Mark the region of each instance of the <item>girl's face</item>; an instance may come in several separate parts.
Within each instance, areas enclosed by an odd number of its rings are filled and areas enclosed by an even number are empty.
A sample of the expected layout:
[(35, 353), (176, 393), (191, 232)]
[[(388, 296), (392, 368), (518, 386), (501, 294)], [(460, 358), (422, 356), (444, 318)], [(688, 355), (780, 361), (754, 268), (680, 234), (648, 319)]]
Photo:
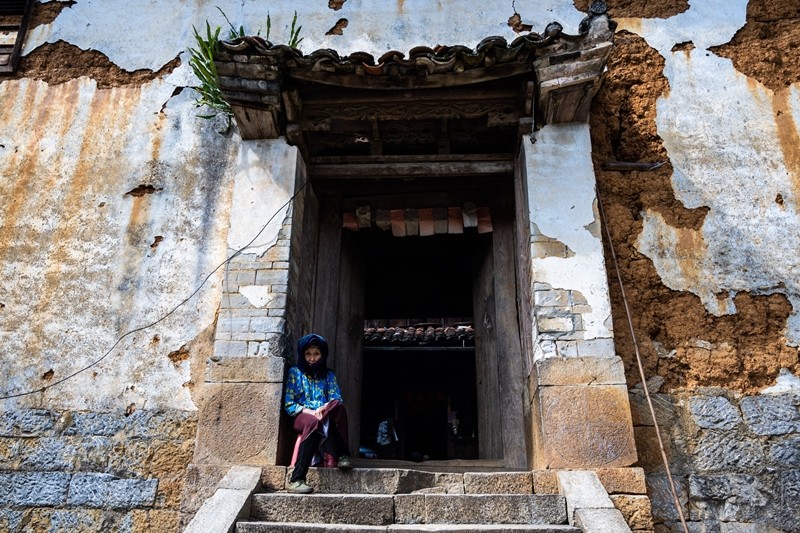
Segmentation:
[(304, 351), (304, 358), (306, 362), (310, 365), (314, 364), (320, 360), (322, 356), (320, 349), (316, 346), (311, 346)]

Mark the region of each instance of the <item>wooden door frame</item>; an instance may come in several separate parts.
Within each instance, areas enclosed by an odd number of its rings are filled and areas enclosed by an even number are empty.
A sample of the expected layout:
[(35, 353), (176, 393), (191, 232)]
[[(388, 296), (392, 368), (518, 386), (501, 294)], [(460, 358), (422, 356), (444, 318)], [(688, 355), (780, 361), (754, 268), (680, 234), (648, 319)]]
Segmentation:
[[(497, 431), (499, 419), (500, 436), (479, 433), (479, 446), (483, 446), (481, 458), (502, 460), (504, 467), (528, 469), (529, 433), (525, 431), (525, 411), (523, 402), (526, 378), (517, 310), (518, 289), (516, 264), (513, 190), (509, 187), (492, 206), (492, 245), (484, 267), (493, 271), (491, 297), (481, 309), (484, 317), (479, 317), (474, 308), (476, 330), (490, 324), (492, 331), (485, 336), (488, 341), (480, 352), (476, 347), (476, 370), (485, 369), (493, 386), (479, 393), (479, 412), (483, 411), (484, 423), (478, 422), (484, 432)], [(363, 361), (363, 331), (365, 287), (356, 277), (364, 264), (356, 259), (358, 248), (347, 240), (342, 229), (342, 194), (334, 192), (321, 192), (319, 196), (319, 221), (314, 286), (312, 330), (326, 337), (331, 349), (330, 363), (337, 375), (348, 410), (351, 452), (356, 456), (360, 439), (361, 391)], [(487, 417), (495, 417), (491, 423)]]

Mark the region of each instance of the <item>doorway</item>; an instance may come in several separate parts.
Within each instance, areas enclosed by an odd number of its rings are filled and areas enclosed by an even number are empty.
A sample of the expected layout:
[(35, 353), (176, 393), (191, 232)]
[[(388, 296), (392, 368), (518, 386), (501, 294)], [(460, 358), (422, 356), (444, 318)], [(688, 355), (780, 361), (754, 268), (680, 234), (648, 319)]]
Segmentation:
[(479, 438), (475, 349), (475, 332), (473, 324), (473, 288), (477, 265), (492, 236), (467, 230), (463, 233), (401, 238), (379, 230), (357, 232), (352, 237), (361, 251), (365, 266), (365, 309), (360, 447), (362, 456), (413, 461), (470, 460), (479, 458)]
[[(310, 228), (317, 236), (313, 262), (317, 266), (309, 285), (312, 305), (309, 315), (313, 320), (297, 329), (315, 331), (327, 337), (331, 345), (330, 363), (337, 374), (350, 418), (351, 451), (375, 446), (379, 422), (392, 417), (399, 439), (393, 448), (380, 451), (402, 460), (486, 460), (498, 467), (527, 468), (530, 446), (523, 407), (525, 371), (517, 312), (517, 274), (514, 247), (514, 198), (511, 175), (489, 177), (452, 177), (407, 181), (374, 181), (356, 178), (317, 182), (315, 189), (319, 208)], [(469, 203), (486, 209), (491, 215), (490, 231), (481, 233), (469, 225), (453, 233), (398, 236), (386, 228), (376, 227), (375, 219), (380, 210), (421, 212), (426, 208), (450, 210)], [(366, 333), (369, 328), (402, 326), (403, 330), (419, 331), (423, 338), (400, 343), (395, 337), (377, 343)], [(470, 329), (470, 339), (424, 339), (425, 331)], [(352, 221), (361, 206), (369, 206), (373, 224), (356, 228)]]

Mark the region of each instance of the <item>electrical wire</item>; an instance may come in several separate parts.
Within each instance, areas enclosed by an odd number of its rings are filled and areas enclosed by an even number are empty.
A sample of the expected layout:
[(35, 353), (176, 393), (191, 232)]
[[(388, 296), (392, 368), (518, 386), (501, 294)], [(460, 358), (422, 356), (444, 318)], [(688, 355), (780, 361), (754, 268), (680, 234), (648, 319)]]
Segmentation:
[(606, 218), (602, 200), (599, 190), (597, 190), (599, 213), (604, 227), (619, 285), (632, 340), (638, 368), (642, 385), (654, 426), (663, 462), (666, 472), (672, 497), (681, 522), (684, 533), (689, 533), (688, 528), (680, 502), (665, 450), (660, 429), (650, 394), (646, 384), (646, 379), (631, 314), (624, 287), (616, 254), (611, 237), (609, 226)]
[(250, 241), (236, 251), (211, 271), (195, 289), (186, 297), (165, 314), (157, 319), (147, 324), (130, 330), (119, 337), (116, 341), (102, 356), (86, 366), (54, 382), (48, 384), (40, 388), (13, 394), (5, 394), (0, 396), (0, 400), (6, 400), (44, 392), (49, 389), (61, 384), (94, 367), (107, 358), (122, 341), (129, 336), (148, 329), (165, 320), (190, 301), (219, 269), (228, 264), (234, 258), (239, 255), (256, 241), (277, 215), (297, 197), (304, 189), (309, 180), (306, 180), (300, 188), (283, 204), (278, 208)]

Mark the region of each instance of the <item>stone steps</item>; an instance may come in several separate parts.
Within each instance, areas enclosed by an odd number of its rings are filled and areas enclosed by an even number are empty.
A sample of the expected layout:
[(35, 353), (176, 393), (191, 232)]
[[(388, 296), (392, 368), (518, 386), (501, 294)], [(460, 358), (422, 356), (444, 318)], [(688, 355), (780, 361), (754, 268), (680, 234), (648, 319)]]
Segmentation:
[(580, 529), (566, 525), (512, 524), (495, 524), (491, 525), (477, 524), (458, 525), (448, 524), (394, 524), (386, 526), (375, 526), (344, 524), (272, 522), (239, 522), (236, 529), (237, 533), (320, 533), (324, 532), (339, 533), (467, 533), (474, 532), (497, 533), (580, 533)]
[(326, 531), (335, 532), (387, 533), (392, 532), (420, 533), (429, 532), (465, 533), (471, 531), (500, 532), (576, 533), (580, 530), (567, 525), (567, 507), (564, 497), (556, 494), (533, 494), (532, 472), (467, 472), (453, 473), (427, 472), (404, 469), (368, 469), (358, 468), (347, 473), (334, 469), (310, 469), (307, 482), (316, 489), (313, 494), (304, 495), (281, 492), (253, 494), (249, 520), (238, 521), (236, 533), (310, 533)]

